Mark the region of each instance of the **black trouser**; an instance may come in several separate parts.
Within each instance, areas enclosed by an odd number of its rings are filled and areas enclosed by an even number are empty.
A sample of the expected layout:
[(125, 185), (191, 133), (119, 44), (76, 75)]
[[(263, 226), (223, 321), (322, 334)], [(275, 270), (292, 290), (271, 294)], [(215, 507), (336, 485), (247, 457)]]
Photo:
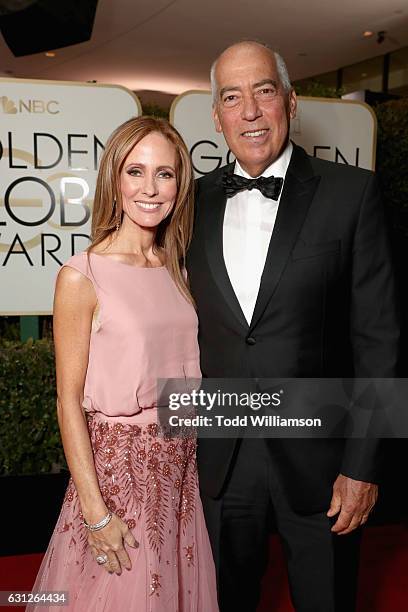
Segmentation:
[(312, 515), (299, 515), (290, 508), (274, 471), (272, 462), (264, 440), (247, 439), (242, 441), (230, 476), (221, 500), (202, 498), (217, 568), (220, 612), (255, 612), (259, 601), (261, 580), (267, 564), (269, 532), (271, 523), (275, 522), (282, 541), (287, 561), (290, 589), (293, 604), (297, 612), (353, 612), (355, 606), (359, 545), (361, 530), (345, 536), (332, 535), (330, 529), (334, 521), (326, 516), (326, 511)]

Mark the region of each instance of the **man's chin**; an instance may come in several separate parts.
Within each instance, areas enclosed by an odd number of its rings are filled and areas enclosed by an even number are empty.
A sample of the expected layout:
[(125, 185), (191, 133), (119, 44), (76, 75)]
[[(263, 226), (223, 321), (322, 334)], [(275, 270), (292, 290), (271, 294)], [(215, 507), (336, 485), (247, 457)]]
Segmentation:
[(244, 159), (241, 159), (236, 155), (237, 160), (239, 161), (240, 165), (250, 176), (254, 178), (258, 176), (276, 160), (277, 155), (270, 154), (270, 155), (257, 156), (253, 155), (246, 155)]

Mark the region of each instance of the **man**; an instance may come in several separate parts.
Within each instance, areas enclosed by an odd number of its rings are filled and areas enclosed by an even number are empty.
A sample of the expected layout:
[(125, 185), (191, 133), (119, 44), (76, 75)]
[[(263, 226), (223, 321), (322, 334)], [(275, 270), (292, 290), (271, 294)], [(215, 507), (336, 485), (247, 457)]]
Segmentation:
[[(374, 175), (368, 171), (312, 158), (289, 140), (289, 125), (296, 112), (296, 99), (282, 58), (261, 44), (249, 41), (228, 46), (212, 67), (213, 111), (216, 128), (225, 138), (237, 161), (197, 180), (197, 207), (195, 233), (188, 257), (189, 280), (198, 307), (202, 372), (206, 378), (330, 377), (393, 377), (398, 336), (391, 268), (382, 212)], [(286, 552), (292, 601), (297, 612), (352, 612), (354, 606), (360, 526), (364, 524), (377, 498), (376, 445), (374, 440), (342, 439), (276, 439), (258, 440), (202, 439), (199, 443), (199, 471), (203, 502), (217, 566), (221, 612), (255, 612), (266, 562), (269, 521), (273, 515)], [(255, 184), (242, 179), (273, 176), (284, 179), (273, 180), (265, 192), (263, 179)]]

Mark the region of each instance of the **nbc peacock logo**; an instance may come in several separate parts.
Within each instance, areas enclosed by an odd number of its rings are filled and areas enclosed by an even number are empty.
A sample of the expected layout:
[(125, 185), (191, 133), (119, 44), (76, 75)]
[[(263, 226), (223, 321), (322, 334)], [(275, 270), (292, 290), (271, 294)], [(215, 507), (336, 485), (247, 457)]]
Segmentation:
[(0, 110), (5, 114), (15, 114), (19, 113), (30, 114), (43, 114), (45, 113), (55, 115), (60, 113), (59, 106), (59, 102), (55, 100), (29, 99), (27, 98), (14, 100), (4, 95), (0, 97)]
[(15, 114), (18, 112), (15, 103), (10, 99), (6, 96), (1, 96), (0, 99), (0, 107), (4, 114)]

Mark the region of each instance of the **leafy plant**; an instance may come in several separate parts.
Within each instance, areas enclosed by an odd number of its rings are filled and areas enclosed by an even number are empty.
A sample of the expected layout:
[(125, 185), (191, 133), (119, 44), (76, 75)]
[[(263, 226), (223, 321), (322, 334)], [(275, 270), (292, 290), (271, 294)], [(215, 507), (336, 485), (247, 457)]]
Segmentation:
[(393, 100), (379, 104), (374, 107), (378, 122), (377, 149), (377, 158), (376, 169), (385, 203), (389, 210), (392, 226), (400, 234), (408, 239), (408, 175), (407, 170), (408, 148), (408, 98), (403, 98), (398, 100)]
[(297, 95), (312, 97), (339, 98), (345, 93), (345, 90), (341, 88), (340, 89), (326, 85), (316, 80), (312, 80), (305, 84), (293, 84)]
[(20, 336), (19, 316), (0, 316), (0, 336), (3, 340), (18, 341)]
[(167, 119), (169, 118), (169, 111), (166, 109), (156, 104), (153, 104), (147, 103), (142, 105), (143, 114)]
[(383, 198), (391, 228), (391, 245), (394, 261), (400, 306), (401, 320), (400, 366), (399, 376), (408, 377), (408, 286), (407, 281), (408, 241), (408, 175), (407, 170), (408, 148), (408, 98), (380, 103), (374, 107), (378, 122), (377, 153), (376, 173), (379, 179)]
[(3, 341), (0, 347), (0, 475), (45, 473), (55, 471), (66, 465), (59, 433), (56, 411), (56, 392), (54, 368), (54, 354), (52, 341), (45, 339), (34, 342), (30, 340), (23, 344), (11, 341)]

